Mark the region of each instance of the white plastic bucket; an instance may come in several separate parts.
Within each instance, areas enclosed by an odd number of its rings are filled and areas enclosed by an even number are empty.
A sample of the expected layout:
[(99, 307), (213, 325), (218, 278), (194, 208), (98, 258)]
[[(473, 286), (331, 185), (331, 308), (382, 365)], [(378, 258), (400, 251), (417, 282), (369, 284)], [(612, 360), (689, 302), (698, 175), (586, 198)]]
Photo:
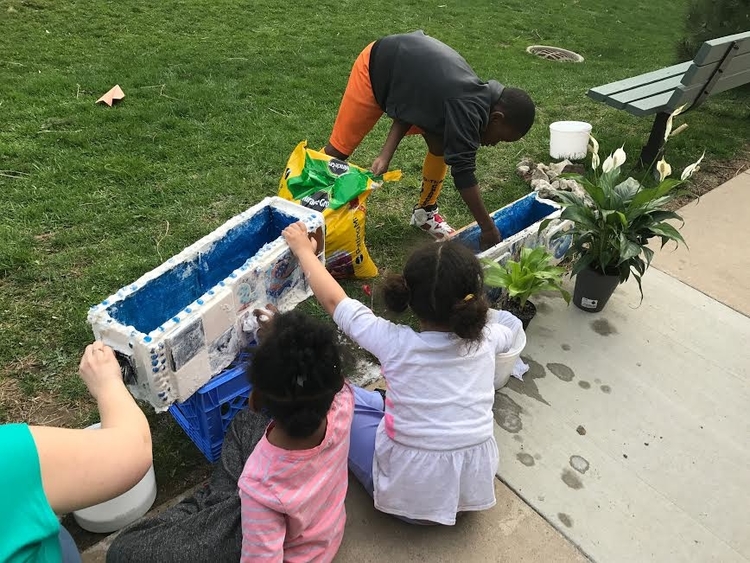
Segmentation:
[(582, 160), (586, 156), (590, 133), (592, 128), (591, 124), (579, 121), (560, 121), (550, 124), (550, 156), (555, 159), (560, 160), (566, 159), (573, 160)]
[[(119, 496), (105, 502), (73, 512), (76, 521), (81, 528), (94, 533), (110, 533), (119, 530), (132, 523), (148, 512), (155, 500), (157, 491), (153, 464), (141, 481), (132, 488)], [(100, 422), (88, 427), (88, 429), (100, 428)]]
[(496, 355), (495, 364), (495, 376), (494, 381), (495, 389), (498, 390), (506, 385), (511, 376), (514, 365), (519, 358), (526, 344), (526, 337), (525, 333), (522, 329), (517, 335), (511, 348), (508, 352)]

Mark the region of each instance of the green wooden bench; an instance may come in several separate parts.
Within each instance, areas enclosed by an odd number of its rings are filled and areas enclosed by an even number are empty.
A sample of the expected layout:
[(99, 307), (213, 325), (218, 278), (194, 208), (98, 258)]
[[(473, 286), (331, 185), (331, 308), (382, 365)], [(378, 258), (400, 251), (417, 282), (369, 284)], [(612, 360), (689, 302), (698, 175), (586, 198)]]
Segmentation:
[(649, 139), (641, 153), (641, 162), (649, 164), (657, 158), (663, 146), (667, 117), (680, 106), (687, 105), (686, 111), (700, 106), (709, 96), (750, 83), (750, 31), (707, 41), (703, 44), (693, 60), (588, 90), (588, 96), (596, 100), (638, 116), (656, 115)]

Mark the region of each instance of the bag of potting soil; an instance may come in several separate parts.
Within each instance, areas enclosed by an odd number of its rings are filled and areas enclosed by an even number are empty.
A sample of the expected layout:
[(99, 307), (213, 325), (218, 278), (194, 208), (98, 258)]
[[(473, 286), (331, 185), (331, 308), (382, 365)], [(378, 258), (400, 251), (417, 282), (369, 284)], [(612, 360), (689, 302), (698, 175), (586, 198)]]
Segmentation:
[(288, 159), (287, 166), (280, 182), (279, 196), (314, 210), (322, 212), (326, 225), (325, 253), (327, 268), (335, 278), (366, 278), (376, 276), (378, 271), (365, 246), (366, 201), (372, 191), (380, 185), (381, 181), (395, 181), (401, 178), (401, 171), (389, 172), (378, 178), (369, 171), (352, 164), (331, 157), (322, 152), (309, 149), (304, 141), (298, 144)]

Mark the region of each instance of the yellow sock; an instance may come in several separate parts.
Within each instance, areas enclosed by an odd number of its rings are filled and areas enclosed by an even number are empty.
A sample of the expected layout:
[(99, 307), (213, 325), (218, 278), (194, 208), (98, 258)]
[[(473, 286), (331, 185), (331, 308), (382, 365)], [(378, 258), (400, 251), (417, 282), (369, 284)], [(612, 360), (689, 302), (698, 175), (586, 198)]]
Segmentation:
[(443, 156), (437, 156), (428, 152), (425, 158), (423, 166), (423, 177), (421, 187), (421, 191), (418, 204), (418, 207), (425, 207), (435, 205), (442, 189), (444, 180), (447, 172), (447, 167)]

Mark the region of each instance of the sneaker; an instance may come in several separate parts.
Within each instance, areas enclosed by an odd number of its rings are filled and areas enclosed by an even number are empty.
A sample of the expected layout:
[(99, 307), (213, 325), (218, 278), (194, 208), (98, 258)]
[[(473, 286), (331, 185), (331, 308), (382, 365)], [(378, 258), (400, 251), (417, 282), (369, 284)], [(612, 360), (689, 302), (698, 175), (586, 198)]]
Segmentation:
[(444, 219), (440, 214), (437, 206), (431, 206), (426, 208), (415, 207), (411, 219), (410, 224), (428, 232), (434, 239), (441, 240), (449, 238), (456, 232)]

